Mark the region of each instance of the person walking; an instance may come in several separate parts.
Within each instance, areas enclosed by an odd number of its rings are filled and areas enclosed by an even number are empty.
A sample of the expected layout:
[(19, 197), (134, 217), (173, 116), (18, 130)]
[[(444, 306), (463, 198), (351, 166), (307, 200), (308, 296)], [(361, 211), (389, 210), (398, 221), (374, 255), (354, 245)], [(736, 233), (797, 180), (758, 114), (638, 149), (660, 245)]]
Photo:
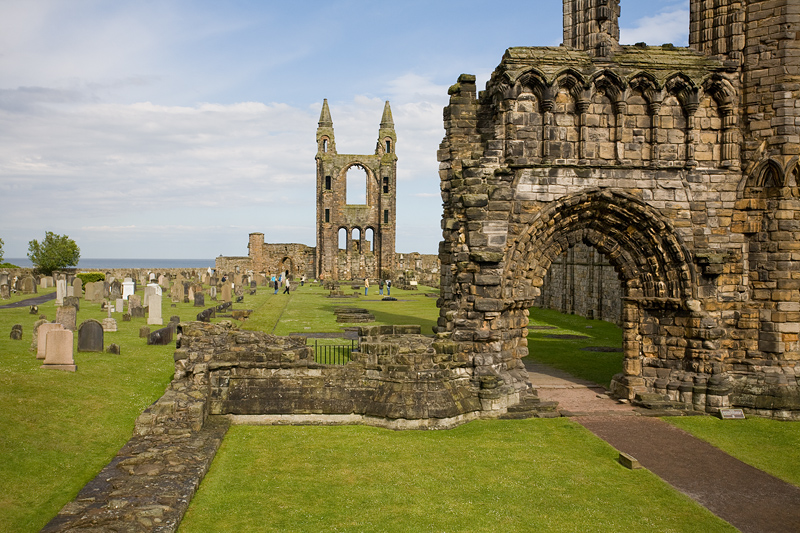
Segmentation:
[(304, 274), (301, 278), (301, 287), (304, 286), (305, 278)]
[(379, 295), (383, 296), (384, 281), (381, 277), (378, 282), (379, 286)]
[(278, 292), (279, 288), (279, 284), (276, 278), (273, 275), (272, 285), (273, 283), (274, 291), (275, 296)]
[(365, 277), (364, 284), (365, 292), (365, 296), (367, 296), (369, 287), (369, 281), (367, 277)]
[(390, 296), (391, 292), (391, 280), (388, 280), (387, 278), (386, 285), (387, 291), (387, 295)]
[(289, 294), (290, 290), (290, 282), (288, 276), (285, 279), (285, 288), (283, 292), (283, 294)]

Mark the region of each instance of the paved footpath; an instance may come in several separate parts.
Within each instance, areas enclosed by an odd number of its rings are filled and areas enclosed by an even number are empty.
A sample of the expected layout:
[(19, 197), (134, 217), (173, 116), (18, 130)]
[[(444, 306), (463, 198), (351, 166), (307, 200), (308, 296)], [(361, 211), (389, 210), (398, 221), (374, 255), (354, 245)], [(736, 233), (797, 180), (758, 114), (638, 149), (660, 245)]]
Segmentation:
[[(617, 449), (634, 457), (645, 467), (667, 482), (743, 532), (796, 533), (800, 530), (800, 488), (776, 478), (744, 463), (705, 442), (657, 418), (638, 415), (637, 410), (626, 404), (620, 404), (608, 398), (600, 387), (544, 365), (526, 362), (531, 382), (542, 400), (558, 400), (561, 414), (569, 416)], [(785, 456), (776, 460), (794, 460)]]
[(15, 308), (26, 307), (32, 305), (38, 305), (54, 299), (56, 298), (56, 292), (51, 292), (53, 293), (46, 294), (4, 305), (0, 306), (0, 309), (10, 309)]

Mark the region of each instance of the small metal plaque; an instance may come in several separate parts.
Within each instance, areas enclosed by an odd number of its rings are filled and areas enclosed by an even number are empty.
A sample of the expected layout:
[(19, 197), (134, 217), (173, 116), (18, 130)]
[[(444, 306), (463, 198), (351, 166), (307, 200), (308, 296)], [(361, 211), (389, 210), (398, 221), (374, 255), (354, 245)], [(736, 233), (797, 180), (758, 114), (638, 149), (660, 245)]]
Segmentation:
[(742, 409), (725, 408), (727, 409), (720, 409), (719, 414), (720, 418), (724, 420), (729, 419), (746, 419)]

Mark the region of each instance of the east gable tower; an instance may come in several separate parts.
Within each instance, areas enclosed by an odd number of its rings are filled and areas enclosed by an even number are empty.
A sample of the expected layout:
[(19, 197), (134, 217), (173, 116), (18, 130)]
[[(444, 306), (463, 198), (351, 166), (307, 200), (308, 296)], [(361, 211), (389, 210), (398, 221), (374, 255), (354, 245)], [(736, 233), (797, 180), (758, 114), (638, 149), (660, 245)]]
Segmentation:
[[(317, 188), (317, 235), (316, 239), (317, 261), (317, 275), (322, 279), (350, 280), (367, 277), (374, 278), (390, 276), (395, 267), (396, 201), (396, 136), (390, 105), (386, 101), (380, 125), (375, 153), (371, 155), (337, 154), (333, 124), (326, 99), (321, 112), (316, 137), (318, 150), (316, 156)], [(347, 203), (347, 173), (356, 166), (366, 173), (366, 192), (363, 204)]]

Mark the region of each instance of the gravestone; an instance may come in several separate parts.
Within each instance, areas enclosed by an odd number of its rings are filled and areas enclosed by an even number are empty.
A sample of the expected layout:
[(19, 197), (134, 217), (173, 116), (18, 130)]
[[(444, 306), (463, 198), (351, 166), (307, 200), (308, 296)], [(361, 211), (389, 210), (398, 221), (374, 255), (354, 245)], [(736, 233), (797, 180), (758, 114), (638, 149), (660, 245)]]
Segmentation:
[(135, 282), (132, 281), (131, 278), (126, 278), (122, 284), (123, 289), (122, 296), (123, 299), (127, 299), (135, 293)]
[(30, 348), (30, 351), (36, 353), (38, 349), (38, 333), (39, 327), (43, 324), (47, 323), (46, 319), (42, 319), (35, 321), (32, 330), (32, 340)]
[(180, 322), (180, 317), (176, 315), (172, 315), (170, 318), (170, 323), (173, 324), (179, 324)]
[(10, 299), (11, 296), (10, 287), (8, 283), (0, 285), (0, 299)]
[(69, 371), (76, 371), (77, 367), (74, 363), (73, 354), (73, 348), (74, 336), (72, 330), (60, 329), (55, 329), (47, 332), (46, 339), (46, 349), (44, 363), (40, 368), (49, 369), (57, 369)]
[(56, 322), (64, 326), (65, 329), (72, 331), (76, 330), (77, 310), (74, 306), (63, 306), (56, 309)]
[(209, 294), (212, 299), (216, 299), (217, 295), (217, 287), (215, 286), (211, 286), (209, 289)]
[(194, 306), (197, 307), (204, 307), (205, 305), (204, 294), (200, 293), (198, 293), (194, 295)]
[(38, 314), (39, 309), (37, 305), (31, 305), (29, 308), (29, 314), (34, 314), (32, 315)]
[(83, 287), (83, 283), (81, 279), (76, 277), (73, 281), (72, 283), (73, 291), (73, 296), (79, 297), (82, 295)]
[(21, 281), (19, 287), (19, 291), (25, 294), (32, 294), (37, 293), (37, 287), (35, 279), (31, 276), (25, 276)]
[(148, 345), (167, 345), (171, 343), (173, 339), (174, 330), (172, 326), (168, 326), (157, 330), (149, 334), (147, 342)]
[(141, 305), (141, 298), (137, 295), (133, 294), (128, 297), (128, 312), (132, 318), (144, 318), (145, 316), (144, 308)]
[(187, 302), (194, 302), (195, 300), (195, 291), (193, 286), (189, 286), (188, 291), (187, 298)]
[(251, 281), (250, 284), (250, 288), (252, 289), (256, 289), (257, 287), (257, 282), (255, 281)]
[(122, 283), (117, 280), (112, 280), (109, 285), (109, 294), (111, 299), (115, 300), (122, 299), (123, 290)]
[(224, 283), (221, 290), (221, 299), (225, 302), (230, 302), (231, 300), (231, 287), (230, 283)]
[(68, 296), (64, 298), (63, 306), (68, 306), (73, 307), (77, 310), (75, 311), (80, 311), (80, 303), (78, 298), (74, 296)]
[(123, 316), (123, 321), (126, 322), (130, 322), (131, 320), (131, 314), (129, 313), (124, 313)]
[(47, 335), (50, 331), (57, 330), (64, 330), (63, 325), (59, 323), (52, 323), (46, 322), (39, 325), (37, 333), (36, 359), (45, 360), (46, 352)]
[(162, 291), (161, 287), (153, 283), (149, 283), (145, 288), (143, 304), (144, 307), (149, 307), (150, 297), (154, 295), (162, 296)]
[(139, 330), (139, 337), (141, 338), (145, 338), (149, 336), (150, 332), (150, 328), (147, 326), (141, 326)]
[(163, 325), (162, 312), (162, 297), (160, 291), (157, 293), (151, 294), (149, 298), (148, 313), (148, 317), (147, 321), (148, 325)]
[(116, 319), (109, 317), (102, 319), (102, 325), (104, 332), (116, 332), (118, 329)]
[(23, 335), (23, 326), (20, 324), (15, 324), (14, 326), (13, 324), (10, 334), (10, 339), (13, 340), (21, 340)]
[(66, 297), (66, 279), (56, 279), (56, 306), (60, 306), (63, 305), (64, 298)]
[(175, 303), (179, 303), (183, 301), (183, 294), (184, 292), (182, 283), (174, 282), (170, 290), (170, 297), (171, 301)]
[(120, 353), (120, 348), (119, 344), (111, 343), (106, 350), (107, 353), (112, 354), (119, 355)]
[(52, 276), (43, 276), (40, 280), (40, 287), (43, 288), (50, 288), (54, 286), (54, 280)]
[(124, 312), (124, 300), (121, 298), (116, 298), (115, 303), (115, 312), (120, 313)]
[(1, 273), (0, 274), (0, 285), (7, 284), (9, 284), (9, 277), (8, 273), (3, 272)]
[(102, 352), (104, 348), (104, 330), (102, 324), (98, 321), (94, 319), (88, 319), (81, 324), (78, 330), (78, 345), (77, 350), (80, 352)]

